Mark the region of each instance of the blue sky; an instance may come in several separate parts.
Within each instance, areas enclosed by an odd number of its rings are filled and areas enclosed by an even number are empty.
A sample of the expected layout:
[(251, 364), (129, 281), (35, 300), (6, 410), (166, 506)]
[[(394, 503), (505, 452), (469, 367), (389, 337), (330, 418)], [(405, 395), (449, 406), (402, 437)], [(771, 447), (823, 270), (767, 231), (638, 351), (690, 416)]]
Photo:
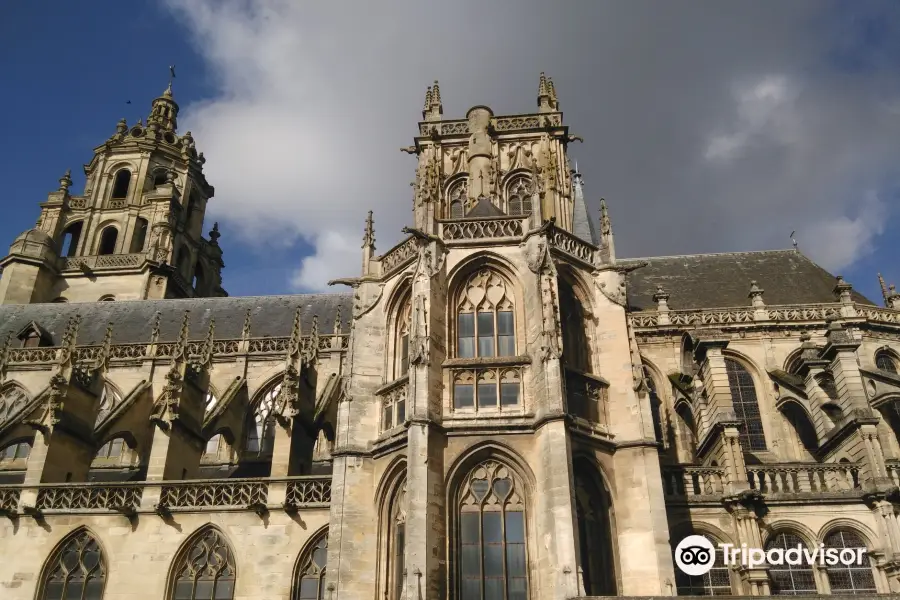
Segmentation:
[(224, 286), (232, 295), (269, 294), (320, 289), (325, 278), (356, 275), (363, 218), (374, 208), (379, 252), (391, 247), (409, 216), (414, 162), (396, 149), (412, 142), (426, 84), (440, 77), (446, 118), (460, 118), (471, 105), (489, 103), (499, 115), (532, 111), (539, 70), (554, 76), (568, 124), (587, 141), (570, 149), (585, 176), (591, 209), (607, 197), (621, 255), (638, 256), (790, 247), (789, 232), (797, 229), (801, 249), (880, 303), (875, 272), (900, 285), (897, 230), (900, 151), (900, 5), (890, 2), (775, 2), (737, 3), (571, 2), (561, 11), (540, 3), (520, 12), (514, 27), (496, 27), (510, 15), (510, 6), (490, 5), (474, 21), (466, 15), (479, 6), (462, 2), (451, 11), (399, 0), (379, 8), (365, 4), (191, 0), (74, 3), (61, 1), (6, 2), (0, 22), (1, 113), (6, 119), (0, 167), (6, 199), (0, 238), (9, 241), (36, 221), (39, 204), (70, 167), (79, 193), (84, 182), (81, 167), (122, 118), (147, 117), (150, 101), (166, 87), (168, 64), (176, 64), (175, 96), (182, 109), (180, 131), (191, 129), (208, 159), (207, 176), (216, 189), (206, 229), (219, 219), (225, 260)]

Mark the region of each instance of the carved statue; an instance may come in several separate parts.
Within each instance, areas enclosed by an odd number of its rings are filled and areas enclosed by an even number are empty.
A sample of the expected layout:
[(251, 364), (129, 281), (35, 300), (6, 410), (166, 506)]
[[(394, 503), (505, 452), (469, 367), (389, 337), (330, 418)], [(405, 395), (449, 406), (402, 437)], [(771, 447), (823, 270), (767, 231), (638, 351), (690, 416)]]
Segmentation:
[(428, 332), (427, 315), (427, 309), (425, 305), (425, 298), (423, 294), (418, 294), (415, 299), (411, 327), (411, 334), (409, 342), (409, 359), (410, 363), (415, 365), (424, 364), (428, 364), (430, 339)]

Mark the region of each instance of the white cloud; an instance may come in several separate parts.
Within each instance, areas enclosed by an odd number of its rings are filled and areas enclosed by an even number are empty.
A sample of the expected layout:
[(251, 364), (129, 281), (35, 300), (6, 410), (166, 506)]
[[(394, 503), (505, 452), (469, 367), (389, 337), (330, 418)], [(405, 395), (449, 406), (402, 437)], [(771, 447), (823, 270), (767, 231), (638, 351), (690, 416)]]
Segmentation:
[(843, 216), (814, 223), (810, 229), (809, 252), (816, 257), (822, 266), (835, 272), (840, 272), (872, 251), (874, 239), (885, 231), (885, 222), (888, 214), (887, 205), (878, 195), (877, 191), (870, 191), (862, 197), (857, 216), (853, 218)]
[[(296, 289), (320, 289), (329, 278), (359, 275), (363, 221), (368, 210), (374, 208), (379, 252), (393, 246), (410, 217), (414, 159), (397, 151), (414, 137), (425, 85), (440, 78), (446, 118), (461, 118), (472, 104), (489, 104), (498, 115), (533, 111), (539, 70), (554, 77), (567, 124), (587, 142), (569, 149), (588, 181), (586, 192), (591, 202), (608, 198), (620, 255), (633, 256), (788, 247), (790, 230), (796, 230), (801, 247), (826, 266), (843, 268), (871, 252), (892, 209), (883, 191), (898, 181), (900, 79), (895, 71), (841, 69), (831, 60), (836, 40), (853, 39), (855, 20), (829, 17), (830, 5), (816, 1), (714, 5), (704, 2), (663, 3), (638, 0), (620, 4), (581, 2), (567, 9), (535, 0), (482, 3), (466, 0), (449, 5), (402, 1), (310, 3), (284, 0), (168, 0), (221, 87), (212, 99), (184, 108), (182, 129), (191, 129), (207, 157), (206, 172), (217, 193), (209, 209), (248, 245), (290, 244), (301, 238), (315, 250), (298, 264), (289, 284)], [(896, 30), (898, 19), (881, 20)]]

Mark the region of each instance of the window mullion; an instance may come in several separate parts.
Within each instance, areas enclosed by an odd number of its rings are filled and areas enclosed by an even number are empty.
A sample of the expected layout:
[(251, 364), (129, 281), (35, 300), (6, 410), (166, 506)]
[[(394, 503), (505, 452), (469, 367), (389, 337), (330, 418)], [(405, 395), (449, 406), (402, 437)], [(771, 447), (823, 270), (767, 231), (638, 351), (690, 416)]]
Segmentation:
[(483, 504), (479, 506), (479, 544), (480, 566), (481, 571), (480, 574), (480, 579), (481, 591), (480, 600), (485, 600), (485, 554), (484, 531), (483, 525), (484, 509)]
[(507, 546), (506, 523), (505, 519), (506, 515), (505, 506), (501, 505), (500, 513), (501, 515), (501, 543), (502, 565), (503, 587), (503, 598), (508, 600), (509, 596), (508, 591), (508, 575), (507, 552)]

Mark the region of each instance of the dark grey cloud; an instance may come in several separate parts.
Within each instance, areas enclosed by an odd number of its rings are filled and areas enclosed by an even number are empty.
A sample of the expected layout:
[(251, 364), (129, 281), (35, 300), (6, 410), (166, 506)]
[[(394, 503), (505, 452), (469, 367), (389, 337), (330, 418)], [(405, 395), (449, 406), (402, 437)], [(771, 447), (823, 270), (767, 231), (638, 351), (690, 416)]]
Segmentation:
[(359, 242), (365, 210), (375, 209), (379, 251), (389, 248), (410, 216), (414, 160), (398, 151), (416, 132), (425, 87), (435, 78), (440, 80), (446, 118), (459, 118), (474, 104), (489, 104), (498, 115), (534, 111), (538, 71), (553, 76), (567, 123), (586, 143), (572, 146), (594, 207), (603, 195), (611, 207), (619, 253), (632, 256), (785, 247), (794, 229), (804, 250), (831, 269), (843, 269), (869, 254), (891, 211), (889, 190), (896, 185), (900, 123), (900, 77), (891, 59), (900, 11), (889, 3), (761, 2), (452, 2), (306, 3), (169, 0), (222, 85), (218, 96), (186, 109), (184, 120), (206, 153), (208, 176), (217, 188), (214, 213), (230, 222), (244, 239), (264, 244), (303, 237), (317, 249), (297, 267), (295, 286), (315, 289), (337, 273), (352, 275), (359, 269)]

